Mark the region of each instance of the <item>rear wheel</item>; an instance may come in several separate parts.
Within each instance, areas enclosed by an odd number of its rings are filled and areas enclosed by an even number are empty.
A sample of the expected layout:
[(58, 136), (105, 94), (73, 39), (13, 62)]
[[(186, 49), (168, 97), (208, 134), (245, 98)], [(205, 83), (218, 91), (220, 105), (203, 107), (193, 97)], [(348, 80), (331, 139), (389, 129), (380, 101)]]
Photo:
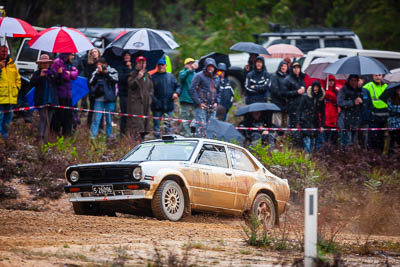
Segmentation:
[(270, 228), (271, 228), (275, 225), (276, 215), (276, 211), (274, 203), (270, 196), (264, 193), (259, 193), (254, 200), (252, 208), (252, 214), (257, 217), (260, 222)]
[(166, 180), (161, 183), (154, 195), (151, 203), (153, 214), (156, 218), (160, 219), (164, 219), (174, 221), (179, 221), (183, 217), (185, 208), (185, 201), (183, 192), (181, 187), (175, 181), (171, 180)]

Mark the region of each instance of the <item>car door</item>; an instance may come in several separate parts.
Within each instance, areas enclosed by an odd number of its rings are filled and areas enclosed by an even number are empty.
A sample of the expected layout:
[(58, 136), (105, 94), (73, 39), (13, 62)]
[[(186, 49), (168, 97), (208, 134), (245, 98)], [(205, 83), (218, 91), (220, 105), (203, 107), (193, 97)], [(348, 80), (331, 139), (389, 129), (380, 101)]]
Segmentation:
[(33, 49), (29, 47), (28, 43), (30, 39), (31, 38), (24, 38), (18, 50), (18, 52), (15, 58), (15, 63), (21, 75), (25, 76), (30, 77), (37, 68), (37, 63), (35, 62), (39, 59), (41, 51), (39, 50)]
[(192, 189), (193, 193), (193, 201), (195, 205), (219, 208), (230, 209), (234, 209), (235, 191), (236, 190), (232, 185), (232, 172), (229, 165), (225, 146), (214, 144), (203, 144), (203, 145), (193, 165), (194, 171), (198, 174), (194, 181)]
[(241, 149), (234, 147), (228, 147), (229, 157), (231, 163), (233, 174), (232, 184), (236, 188), (235, 193), (235, 209), (240, 210), (244, 210), (246, 204), (249, 200), (248, 196), (251, 188), (257, 182), (258, 178), (258, 170), (257, 166), (253, 161), (247, 154), (247, 152)]

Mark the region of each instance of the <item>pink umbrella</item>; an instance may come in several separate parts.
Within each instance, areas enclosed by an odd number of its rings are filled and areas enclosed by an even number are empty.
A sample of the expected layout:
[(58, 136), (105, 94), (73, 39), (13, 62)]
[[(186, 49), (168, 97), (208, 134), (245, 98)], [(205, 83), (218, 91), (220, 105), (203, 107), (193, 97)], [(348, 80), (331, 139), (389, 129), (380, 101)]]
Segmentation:
[(45, 51), (53, 53), (74, 53), (86, 51), (94, 48), (92, 44), (89, 40), (84, 34), (77, 30), (72, 28), (62, 27), (53, 27), (42, 31), (28, 42), (29, 46), (34, 49)]
[(1, 17), (0, 20), (0, 36), (11, 37), (32, 37), (38, 34), (38, 32), (28, 23), (20, 19), (9, 17)]
[(270, 55), (265, 57), (274, 58), (280, 58), (291, 57), (293, 58), (300, 57), (304, 56), (303, 52), (298, 48), (292, 45), (284, 44), (275, 44), (277, 45), (272, 45), (267, 48), (267, 52), (268, 51)]

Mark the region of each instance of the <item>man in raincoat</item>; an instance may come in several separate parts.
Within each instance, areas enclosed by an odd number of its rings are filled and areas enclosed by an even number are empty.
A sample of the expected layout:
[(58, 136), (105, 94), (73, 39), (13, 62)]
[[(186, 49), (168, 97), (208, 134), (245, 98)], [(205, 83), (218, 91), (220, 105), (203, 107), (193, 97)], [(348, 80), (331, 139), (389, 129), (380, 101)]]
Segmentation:
[(0, 49), (0, 131), (2, 139), (6, 140), (8, 137), (8, 127), (10, 123), (12, 118), (12, 112), (3, 113), (2, 111), (6, 111), (12, 109), (13, 105), (17, 104), (18, 93), (21, 86), (21, 80), (20, 75), (16, 66), (14, 62), (8, 55), (8, 48), (5, 46), (1, 46)]

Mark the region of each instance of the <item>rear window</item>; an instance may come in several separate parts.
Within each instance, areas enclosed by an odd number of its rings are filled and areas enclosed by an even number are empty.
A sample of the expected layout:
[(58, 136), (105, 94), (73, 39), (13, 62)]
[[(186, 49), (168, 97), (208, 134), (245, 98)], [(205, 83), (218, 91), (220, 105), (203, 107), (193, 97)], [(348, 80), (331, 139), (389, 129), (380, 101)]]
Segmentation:
[(316, 49), (321, 47), (320, 46), (319, 39), (296, 39), (296, 46), (304, 53), (308, 53), (308, 52)]
[(355, 43), (353, 39), (349, 38), (338, 38), (336, 39), (325, 39), (325, 47), (334, 47), (351, 48), (357, 48)]
[(400, 68), (400, 59), (381, 58), (380, 58), (374, 57), (381, 62), (390, 70), (398, 68)]
[(17, 60), (20, 61), (35, 62), (38, 60), (39, 50), (33, 49), (28, 46), (28, 42), (26, 39), (23, 43), (21, 50), (21, 51)]

